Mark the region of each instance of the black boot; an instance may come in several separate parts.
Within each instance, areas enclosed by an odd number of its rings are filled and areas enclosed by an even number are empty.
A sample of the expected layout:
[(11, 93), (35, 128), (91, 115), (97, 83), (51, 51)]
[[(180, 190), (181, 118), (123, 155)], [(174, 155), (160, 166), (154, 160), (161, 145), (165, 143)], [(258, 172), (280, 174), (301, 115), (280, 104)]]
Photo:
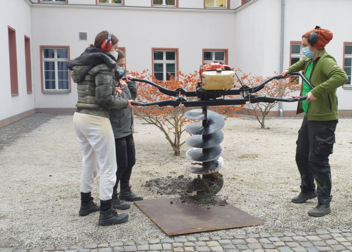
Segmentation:
[(313, 193), (301, 193), (297, 196), (291, 199), (292, 202), (295, 203), (305, 203), (307, 200), (312, 199), (316, 197), (317, 197), (317, 196), (316, 192), (311, 192)]
[(112, 196), (112, 206), (114, 209), (125, 210), (130, 208), (130, 204), (126, 203), (128, 202), (123, 202), (118, 198), (117, 194), (114, 193)]
[(93, 202), (93, 198), (91, 197), (91, 193), (82, 193), (81, 191), (81, 206), (79, 212), (79, 216), (84, 216), (89, 215), (89, 214), (100, 210), (100, 207)]
[(316, 207), (308, 211), (308, 215), (310, 216), (317, 217), (321, 217), (330, 213), (331, 212), (330, 205), (331, 204), (321, 204), (319, 203)]
[(101, 201), (101, 205), (102, 207), (100, 211), (99, 224), (99, 225), (104, 226), (119, 224), (126, 222), (128, 219), (128, 215), (124, 213), (122, 214), (117, 214), (117, 212), (113, 209), (111, 207), (111, 200), (106, 200), (108, 201)]
[(119, 196), (119, 199), (122, 200), (133, 202), (134, 201), (142, 201), (143, 199), (143, 197), (138, 195), (135, 195), (131, 190), (131, 186), (127, 187), (125, 187), (121, 188)]

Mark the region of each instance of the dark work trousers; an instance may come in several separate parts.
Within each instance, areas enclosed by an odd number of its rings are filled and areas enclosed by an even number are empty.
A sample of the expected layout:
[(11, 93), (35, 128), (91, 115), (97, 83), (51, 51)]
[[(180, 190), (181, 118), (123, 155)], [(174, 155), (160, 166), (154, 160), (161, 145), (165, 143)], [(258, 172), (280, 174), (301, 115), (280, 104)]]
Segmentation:
[(329, 156), (333, 151), (333, 145), (335, 142), (335, 131), (338, 120), (330, 121), (308, 121), (305, 116), (303, 122), (298, 134), (296, 154), (296, 161), (301, 177), (301, 192), (306, 193), (315, 192), (315, 186), (314, 179), (317, 184), (318, 203), (323, 204), (329, 204), (332, 198), (331, 193), (332, 184), (331, 175), (331, 171), (329, 163)]
[(120, 187), (121, 189), (125, 189), (129, 188), (129, 183), (131, 175), (132, 169), (135, 163), (135, 148), (133, 135), (131, 133), (131, 135), (124, 137), (115, 139), (116, 153), (117, 162), (116, 183), (114, 187), (113, 193), (115, 194), (117, 191), (118, 184), (120, 181)]

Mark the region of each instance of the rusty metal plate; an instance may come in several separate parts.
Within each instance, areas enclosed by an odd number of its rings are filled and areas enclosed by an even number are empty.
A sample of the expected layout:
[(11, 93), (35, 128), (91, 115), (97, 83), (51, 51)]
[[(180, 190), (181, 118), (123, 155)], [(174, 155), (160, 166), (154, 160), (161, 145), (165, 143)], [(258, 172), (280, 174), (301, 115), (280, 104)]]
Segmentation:
[[(135, 205), (143, 212), (158, 226), (169, 236), (219, 230), (244, 227), (250, 226), (263, 225), (263, 221), (250, 215), (231, 205), (221, 206), (216, 206), (198, 205), (186, 203), (182, 203), (179, 198), (166, 198), (162, 199), (145, 200), (134, 202)], [(173, 204), (170, 203), (172, 200)]]

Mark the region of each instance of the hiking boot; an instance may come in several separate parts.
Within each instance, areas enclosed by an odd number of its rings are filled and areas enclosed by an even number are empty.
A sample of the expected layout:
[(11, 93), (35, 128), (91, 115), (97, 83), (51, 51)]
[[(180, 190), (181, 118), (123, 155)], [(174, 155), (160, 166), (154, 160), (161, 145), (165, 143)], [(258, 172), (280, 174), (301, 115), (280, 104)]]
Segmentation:
[(126, 202), (122, 202), (122, 201), (118, 199), (117, 195), (113, 195), (112, 200), (112, 206), (114, 209), (125, 210), (130, 208), (130, 204), (129, 204)]
[(128, 219), (128, 215), (124, 213), (120, 214), (116, 214), (118, 213), (113, 209), (110, 209), (106, 211), (100, 211), (99, 224), (101, 226), (105, 226), (119, 224), (126, 222)]
[(312, 199), (316, 197), (317, 197), (317, 196), (316, 192), (311, 192), (313, 193), (301, 193), (297, 196), (291, 199), (292, 202), (295, 203), (305, 203), (307, 200)]
[(131, 187), (126, 187), (128, 188), (122, 189), (120, 190), (119, 199), (122, 200), (133, 202), (134, 201), (142, 201), (143, 199), (143, 197), (135, 194), (131, 191)]
[(310, 216), (317, 217), (321, 217), (330, 213), (331, 211), (329, 203), (328, 205), (321, 204), (319, 203), (316, 207), (308, 211), (308, 215)]
[(79, 216), (84, 216), (89, 215), (89, 214), (100, 210), (100, 209), (99, 205), (97, 205), (93, 202), (93, 198), (91, 198), (91, 200), (87, 202), (85, 202), (81, 201), (81, 206), (79, 212)]

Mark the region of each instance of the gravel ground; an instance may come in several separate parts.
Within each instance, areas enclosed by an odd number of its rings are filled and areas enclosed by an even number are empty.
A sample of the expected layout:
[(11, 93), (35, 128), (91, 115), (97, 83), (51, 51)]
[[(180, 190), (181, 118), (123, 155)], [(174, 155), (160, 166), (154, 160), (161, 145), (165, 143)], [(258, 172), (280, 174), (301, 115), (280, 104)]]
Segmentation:
[[(0, 247), (14, 247), (31, 248), (39, 246), (80, 245), (90, 243), (99, 244), (117, 240), (122, 241), (159, 238), (167, 236), (159, 228), (134, 205), (126, 211), (130, 216), (128, 223), (107, 227), (98, 226), (99, 212), (85, 217), (79, 217), (80, 193), (81, 150), (72, 127), (72, 115), (58, 115), (31, 131), (20, 134), (13, 143), (2, 144), (0, 150)], [(332, 167), (333, 188), (332, 213), (322, 218), (308, 217), (307, 211), (316, 205), (317, 199), (311, 200), (304, 204), (292, 204), (289, 199), (298, 194), (300, 181), (294, 159), (295, 143), (302, 119), (294, 118), (269, 118), (265, 124), (271, 129), (260, 129), (259, 124), (254, 117), (228, 119), (223, 130), (225, 137), (223, 144), (225, 148), (224, 156), (225, 166), (221, 171), (224, 176), (224, 186), (218, 195), (227, 198), (227, 202), (254, 216), (264, 220), (265, 224), (260, 226), (211, 232), (201, 235), (231, 236), (236, 234), (279, 231), (313, 231), (317, 229), (340, 228), (352, 228), (352, 186), (350, 165), (352, 146), (352, 118), (341, 118), (336, 131), (337, 141), (333, 154), (329, 160)], [(137, 159), (131, 181), (135, 193), (143, 195), (145, 199), (150, 199), (175, 196), (155, 194), (141, 186), (148, 180), (169, 176), (176, 177), (181, 175), (195, 177), (184, 168), (189, 161), (185, 157), (185, 151), (190, 148), (184, 144), (181, 157), (175, 157), (163, 134), (154, 126), (135, 119), (135, 136)], [(22, 121), (15, 123), (0, 129), (0, 140), (6, 139), (14, 133), (12, 129)], [(99, 199), (98, 178), (93, 193), (94, 198)], [(30, 125), (31, 120), (38, 121), (39, 114), (26, 118)], [(191, 234), (196, 237), (202, 234)]]

